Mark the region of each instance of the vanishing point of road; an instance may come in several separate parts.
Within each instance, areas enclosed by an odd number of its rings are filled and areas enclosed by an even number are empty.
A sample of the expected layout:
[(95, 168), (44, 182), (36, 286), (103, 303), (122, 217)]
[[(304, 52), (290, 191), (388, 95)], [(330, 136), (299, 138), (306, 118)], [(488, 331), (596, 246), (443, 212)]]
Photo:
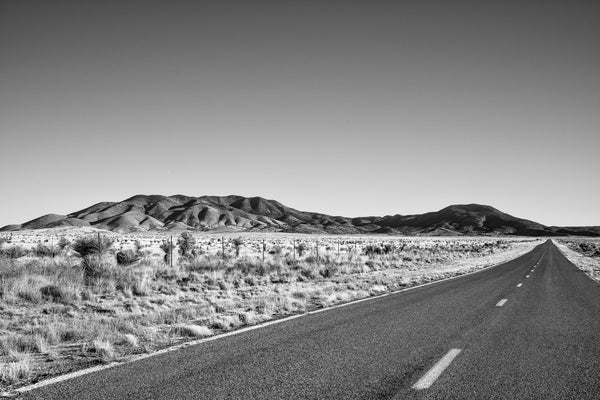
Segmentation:
[(210, 341), (71, 379), (23, 393), (22, 398), (53, 399), (394, 399), (600, 399), (600, 287), (566, 259), (550, 240), (519, 258), (477, 273), (317, 313)]

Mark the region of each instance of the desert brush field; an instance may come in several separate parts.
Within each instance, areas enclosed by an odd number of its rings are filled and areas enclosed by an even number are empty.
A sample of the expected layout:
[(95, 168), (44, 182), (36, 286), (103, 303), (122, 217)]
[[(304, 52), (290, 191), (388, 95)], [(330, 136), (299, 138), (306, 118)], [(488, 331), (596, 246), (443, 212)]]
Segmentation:
[(195, 339), (207, 337), (270, 320), (385, 293), (470, 272), (509, 260), (527, 252), (543, 241), (535, 238), (458, 237), (321, 236), (274, 233), (227, 234), (155, 233), (124, 234), (76, 229), (16, 231), (0, 237), (0, 389), (6, 391), (53, 376), (98, 364), (126, 360)]

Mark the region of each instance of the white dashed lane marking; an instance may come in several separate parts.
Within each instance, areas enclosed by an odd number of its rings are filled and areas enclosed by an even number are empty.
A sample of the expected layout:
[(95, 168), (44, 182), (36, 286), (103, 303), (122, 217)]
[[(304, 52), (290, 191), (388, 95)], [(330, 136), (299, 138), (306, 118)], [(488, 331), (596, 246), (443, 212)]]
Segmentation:
[(520, 283), (516, 286), (519, 288), (520, 286), (521, 288), (523, 284), (521, 283)]
[(503, 299), (499, 301), (496, 305), (498, 307), (502, 307), (507, 301), (507, 299)]
[(463, 349), (452, 349), (441, 359), (418, 381), (412, 386), (413, 389), (420, 390), (429, 388), (439, 377), (447, 367), (451, 364), (454, 359)]

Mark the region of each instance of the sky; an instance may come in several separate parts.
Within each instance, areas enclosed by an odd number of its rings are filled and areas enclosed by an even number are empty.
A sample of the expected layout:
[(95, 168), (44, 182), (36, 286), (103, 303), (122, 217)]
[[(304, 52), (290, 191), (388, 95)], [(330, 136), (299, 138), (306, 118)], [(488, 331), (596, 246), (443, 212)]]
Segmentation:
[(596, 1), (260, 1), (176, 1), (0, 0), (0, 224), (21, 223), (48, 213), (66, 214), (102, 201), (119, 201), (136, 194), (239, 195), (266, 197), (298, 209), (352, 217), (356, 216), (424, 213), (454, 204), (477, 203), (492, 205), (504, 212), (548, 225), (600, 225), (600, 156), (600, 2)]

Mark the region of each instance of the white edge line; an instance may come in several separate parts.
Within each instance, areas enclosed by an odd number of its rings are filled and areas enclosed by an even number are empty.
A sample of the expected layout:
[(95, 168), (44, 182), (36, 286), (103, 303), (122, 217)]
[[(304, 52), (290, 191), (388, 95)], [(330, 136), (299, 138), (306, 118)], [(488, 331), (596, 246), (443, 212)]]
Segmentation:
[(506, 303), (508, 299), (503, 299), (499, 301), (496, 305), (497, 307), (501, 307)]
[(409, 291), (444, 282), (472, 275), (497, 267), (510, 263), (529, 253), (525, 253), (517, 258), (503, 262), (499, 264), (492, 265), (470, 272), (422, 284), (385, 293), (380, 295), (372, 296), (333, 306), (286, 317), (270, 321), (224, 333), (207, 338), (199, 339), (187, 342), (150, 353), (135, 356), (127, 360), (114, 362), (104, 365), (88, 368), (40, 381), (34, 384), (14, 389), (14, 392), (23, 393), (43, 387), (96, 372), (139, 361), (144, 359), (179, 350), (188, 347), (197, 345), (235, 335), (302, 317), (352, 305), (355, 304)]
[(451, 363), (454, 359), (463, 349), (452, 349), (441, 359), (420, 379), (412, 386), (413, 389), (420, 390), (429, 388), (439, 377), (444, 371)]

